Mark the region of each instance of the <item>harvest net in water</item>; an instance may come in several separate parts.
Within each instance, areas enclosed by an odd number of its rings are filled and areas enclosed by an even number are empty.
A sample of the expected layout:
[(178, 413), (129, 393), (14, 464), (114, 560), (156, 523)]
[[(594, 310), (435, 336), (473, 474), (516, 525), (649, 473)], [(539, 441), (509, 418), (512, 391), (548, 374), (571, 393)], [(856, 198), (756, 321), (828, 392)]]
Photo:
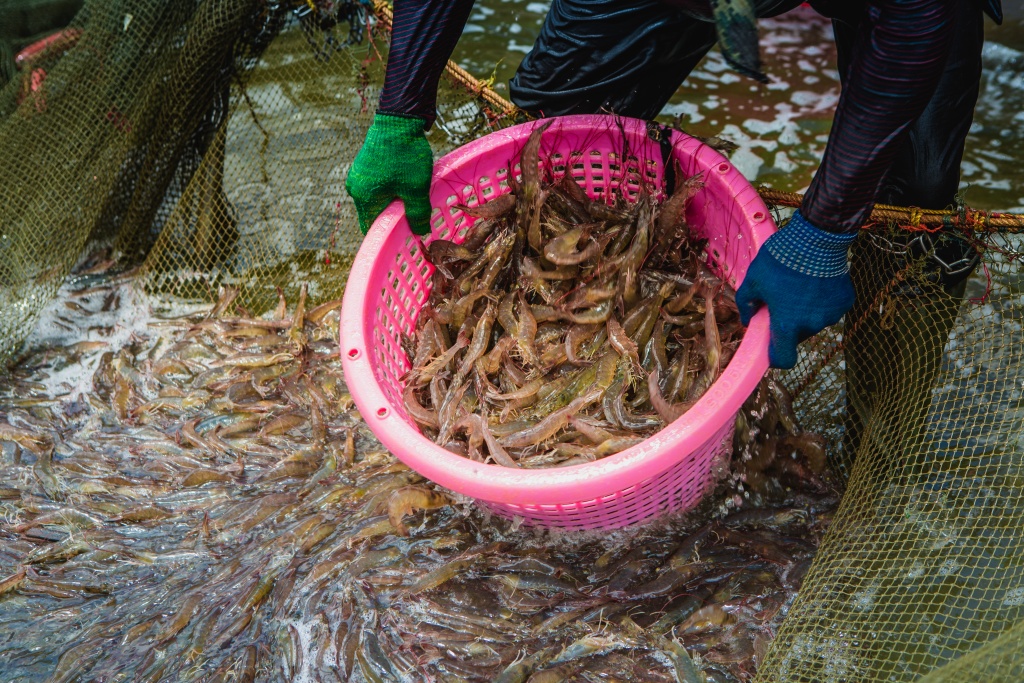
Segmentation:
[[(928, 258), (903, 257), (899, 234), (862, 238), (853, 256), (858, 303), (842, 327), (809, 343), (800, 367), (778, 379), (793, 392), (802, 426), (829, 439), (832, 468), (846, 490), (802, 584), (797, 580), (823, 525), (793, 512), (783, 526), (792, 535), (783, 558), (734, 518), (710, 532), (669, 523), (627, 538), (562, 540), (559, 545), (450, 509), (408, 539), (395, 535), (419, 478), (372, 448), (372, 438), (349, 409), (335, 359), (336, 312), (315, 305), (337, 299), (360, 237), (343, 181), (371, 119), (382, 78), (387, 32), (366, 28), (358, 11), (332, 30), (307, 5), (239, 0), (165, 3), (87, 1), (61, 41), (17, 70), (7, 68), (0, 104), (0, 355), (11, 356), (89, 244), (99, 250), (82, 263), (69, 300), (87, 313), (111, 306), (118, 292), (92, 291), (89, 272), (139, 267), (138, 280), (155, 302), (224, 298), (212, 315), (142, 331), (99, 365), (87, 398), (61, 403), (26, 398), (33, 387), (16, 374), (4, 398), (3, 531), (0, 618), (6, 623), (0, 654), (5, 680), (128, 678), (178, 680), (334, 674), (339, 678), (482, 680), (524, 655), (523, 666), (558, 668), (581, 681), (604, 670), (659, 680), (697, 680), (680, 642), (715, 681), (750, 677), (753, 661), (760, 681), (1021, 680), (1024, 657), (1024, 514), (1020, 343), (1023, 318), (1018, 237), (993, 234), (964, 293), (937, 281)], [(441, 153), (508, 121), (461, 86), (443, 85), (432, 144)], [(264, 326), (279, 360), (234, 386), (229, 372), (252, 332), (248, 319), (278, 305), (278, 291), (317, 316), (278, 312)], [(238, 405), (265, 401), (269, 418), (224, 417), (212, 398)], [(732, 578), (693, 589), (685, 575), (700, 563)], [(0, 1), (0, 25), (25, 5)], [(568, 578), (545, 584), (529, 567)], [(740, 611), (729, 595), (758, 596)], [(231, 436), (260, 435), (241, 449)], [(421, 623), (436, 629), (417, 639)]]

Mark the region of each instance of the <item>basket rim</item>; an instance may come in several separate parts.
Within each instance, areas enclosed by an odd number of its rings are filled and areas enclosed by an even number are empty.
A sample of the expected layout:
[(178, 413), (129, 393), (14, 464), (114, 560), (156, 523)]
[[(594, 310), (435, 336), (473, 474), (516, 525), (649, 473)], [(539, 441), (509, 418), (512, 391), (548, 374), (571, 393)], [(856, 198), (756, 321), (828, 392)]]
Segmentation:
[[(755, 315), (730, 363), (708, 391), (682, 416), (636, 446), (593, 462), (565, 467), (526, 469), (479, 463), (449, 451), (429, 440), (395, 411), (375, 379), (369, 350), (375, 345), (366, 333), (365, 317), (377, 310), (370, 284), (383, 247), (396, 230), (411, 235), (401, 202), (395, 199), (375, 221), (358, 250), (346, 284), (340, 323), (340, 352), (346, 381), (356, 406), (374, 435), (400, 460), (426, 478), (453, 491), (488, 502), (519, 505), (575, 505), (581, 502), (613, 495), (662, 472), (686, 459), (722, 426), (720, 419), (715, 427), (712, 419), (726, 413), (733, 416), (768, 370), (769, 319), (765, 307)], [(716, 168), (736, 187), (735, 204), (752, 210), (744, 211), (757, 249), (777, 228), (756, 190), (724, 156), (692, 137), (674, 130), (672, 140), (673, 147), (703, 148), (692, 154), (703, 167)], [(441, 182), (468, 161), (511, 142), (523, 140), (547, 119), (524, 123), (486, 135), (442, 157), (435, 165), (433, 183)], [(647, 121), (602, 115), (557, 116), (556, 125), (564, 130), (589, 130), (615, 122), (625, 131), (646, 134)]]

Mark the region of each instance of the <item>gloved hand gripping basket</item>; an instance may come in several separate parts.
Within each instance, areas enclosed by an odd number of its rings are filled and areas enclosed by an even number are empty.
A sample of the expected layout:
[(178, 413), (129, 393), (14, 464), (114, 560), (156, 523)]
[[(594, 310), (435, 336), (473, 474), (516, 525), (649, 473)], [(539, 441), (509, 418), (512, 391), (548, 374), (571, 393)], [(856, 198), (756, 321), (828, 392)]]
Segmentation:
[[(715, 483), (716, 463), (725, 463), (730, 455), (736, 413), (767, 370), (768, 318), (764, 309), (755, 316), (731, 362), (703, 397), (684, 415), (638, 445), (595, 462), (548, 469), (524, 469), (479, 463), (448, 451), (422, 435), (403, 407), (401, 379), (411, 364), (401, 345), (401, 334), (411, 334), (430, 291), (433, 268), (424, 256), (422, 242), (410, 232), (401, 204), (395, 201), (375, 222), (357, 254), (346, 287), (341, 320), (341, 350), (346, 381), (357, 406), (372, 431), (393, 454), (421, 475), (502, 515), (522, 518), (526, 524), (577, 529), (626, 527), (664, 513), (692, 508)], [(570, 116), (558, 119), (543, 135), (539, 159), (555, 176), (568, 171), (592, 198), (636, 194), (638, 173), (657, 188), (663, 185), (665, 150), (688, 176), (703, 172), (704, 186), (689, 203), (686, 218), (693, 231), (708, 239), (707, 256), (711, 270), (737, 288), (760, 244), (776, 229), (763, 202), (744, 176), (721, 155), (695, 138), (672, 131), (669, 149), (654, 139), (645, 121), (599, 116)], [(446, 155), (436, 165), (430, 194), (434, 211), (431, 239), (442, 238), (462, 242), (476, 220), (457, 207), (485, 202), (509, 191), (508, 174), (536, 123), (532, 122), (495, 132)]]

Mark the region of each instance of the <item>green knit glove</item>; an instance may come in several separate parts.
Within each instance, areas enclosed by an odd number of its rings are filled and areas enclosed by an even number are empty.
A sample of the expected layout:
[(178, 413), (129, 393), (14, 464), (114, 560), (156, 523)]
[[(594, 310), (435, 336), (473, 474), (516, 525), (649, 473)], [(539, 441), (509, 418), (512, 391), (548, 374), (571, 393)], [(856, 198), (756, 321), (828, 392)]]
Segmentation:
[(360, 229), (365, 235), (373, 222), (394, 198), (403, 200), (406, 215), (412, 231), (419, 235), (428, 234), (431, 209), (429, 191), (433, 165), (432, 153), (424, 133), (425, 119), (377, 113), (369, 129), (363, 146), (354, 160), (346, 181), (346, 189), (354, 201), (358, 214)]

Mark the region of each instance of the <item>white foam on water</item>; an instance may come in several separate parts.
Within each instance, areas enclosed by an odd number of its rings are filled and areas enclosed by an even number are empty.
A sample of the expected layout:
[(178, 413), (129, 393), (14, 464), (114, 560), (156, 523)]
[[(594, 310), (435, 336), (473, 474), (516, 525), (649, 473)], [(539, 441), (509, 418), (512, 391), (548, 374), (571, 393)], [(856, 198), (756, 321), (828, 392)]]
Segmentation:
[(801, 114), (805, 114), (809, 112), (821, 112), (834, 110), (838, 103), (839, 97), (839, 93), (837, 89), (832, 89), (823, 93), (804, 90), (795, 91), (790, 95), (790, 100), (792, 104), (802, 108)]
[(776, 153), (773, 163), (774, 167), (785, 173), (791, 173), (800, 166), (789, 159), (788, 155), (783, 150)]
[[(72, 399), (91, 390), (92, 378), (104, 350), (119, 350), (133, 339), (148, 336), (149, 309), (142, 295), (129, 283), (85, 295), (76, 296), (69, 279), (41, 312), (37, 324), (25, 342), (25, 349), (62, 347), (84, 342), (100, 342), (107, 346), (103, 349), (82, 354), (81, 362), (69, 363), (66, 367), (51, 372), (43, 382), (50, 396), (67, 396)], [(114, 302), (107, 311), (102, 310), (109, 297), (114, 297)], [(80, 306), (80, 310), (69, 309), (68, 303)]]
[(80, 350), (67, 365), (45, 368), (35, 374), (35, 379), (44, 385), (48, 396), (73, 400), (92, 391), (92, 380), (103, 354), (109, 351), (116, 352), (134, 341), (171, 337), (179, 333), (176, 327), (155, 327), (150, 324), (158, 319), (189, 316), (209, 310), (211, 304), (148, 297), (130, 280), (108, 286), (99, 280), (93, 292), (82, 294), (81, 289), (81, 276), (68, 278), (55, 295), (42, 310), (32, 331), (23, 343), (22, 349), (28, 352), (62, 348), (80, 344), (95, 343), (97, 347)]
[[(317, 618), (319, 614), (302, 620), (294, 620), (286, 622), (285, 626), (290, 625), (294, 626), (298, 634), (302, 653), (302, 666), (298, 672), (293, 672), (292, 683), (318, 683), (321, 679), (313, 666), (319, 657), (325, 662), (335, 662), (337, 658), (337, 652), (329, 625)], [(318, 643), (314, 642), (314, 631), (320, 625), (328, 630), (327, 636)], [(320, 644), (326, 642), (326, 649), (321, 649)]]
[(938, 575), (943, 576), (951, 576), (959, 574), (962, 568), (962, 565), (954, 559), (946, 559), (941, 565), (938, 570)]
[(982, 56), (984, 60), (1003, 65), (1014, 65), (1020, 62), (1024, 56), (1024, 52), (996, 42), (986, 42), (982, 49)]
[(1024, 587), (1017, 587), (1006, 591), (1002, 604), (1009, 607), (1015, 607), (1024, 606)]
[(700, 106), (694, 102), (684, 101), (677, 103), (668, 105), (663, 109), (662, 114), (668, 116), (678, 116), (685, 122), (689, 124), (696, 124), (706, 119), (700, 112)]
[(853, 597), (853, 606), (857, 611), (864, 612), (868, 612), (874, 607), (879, 587), (878, 583), (873, 583), (866, 588), (855, 593)]

